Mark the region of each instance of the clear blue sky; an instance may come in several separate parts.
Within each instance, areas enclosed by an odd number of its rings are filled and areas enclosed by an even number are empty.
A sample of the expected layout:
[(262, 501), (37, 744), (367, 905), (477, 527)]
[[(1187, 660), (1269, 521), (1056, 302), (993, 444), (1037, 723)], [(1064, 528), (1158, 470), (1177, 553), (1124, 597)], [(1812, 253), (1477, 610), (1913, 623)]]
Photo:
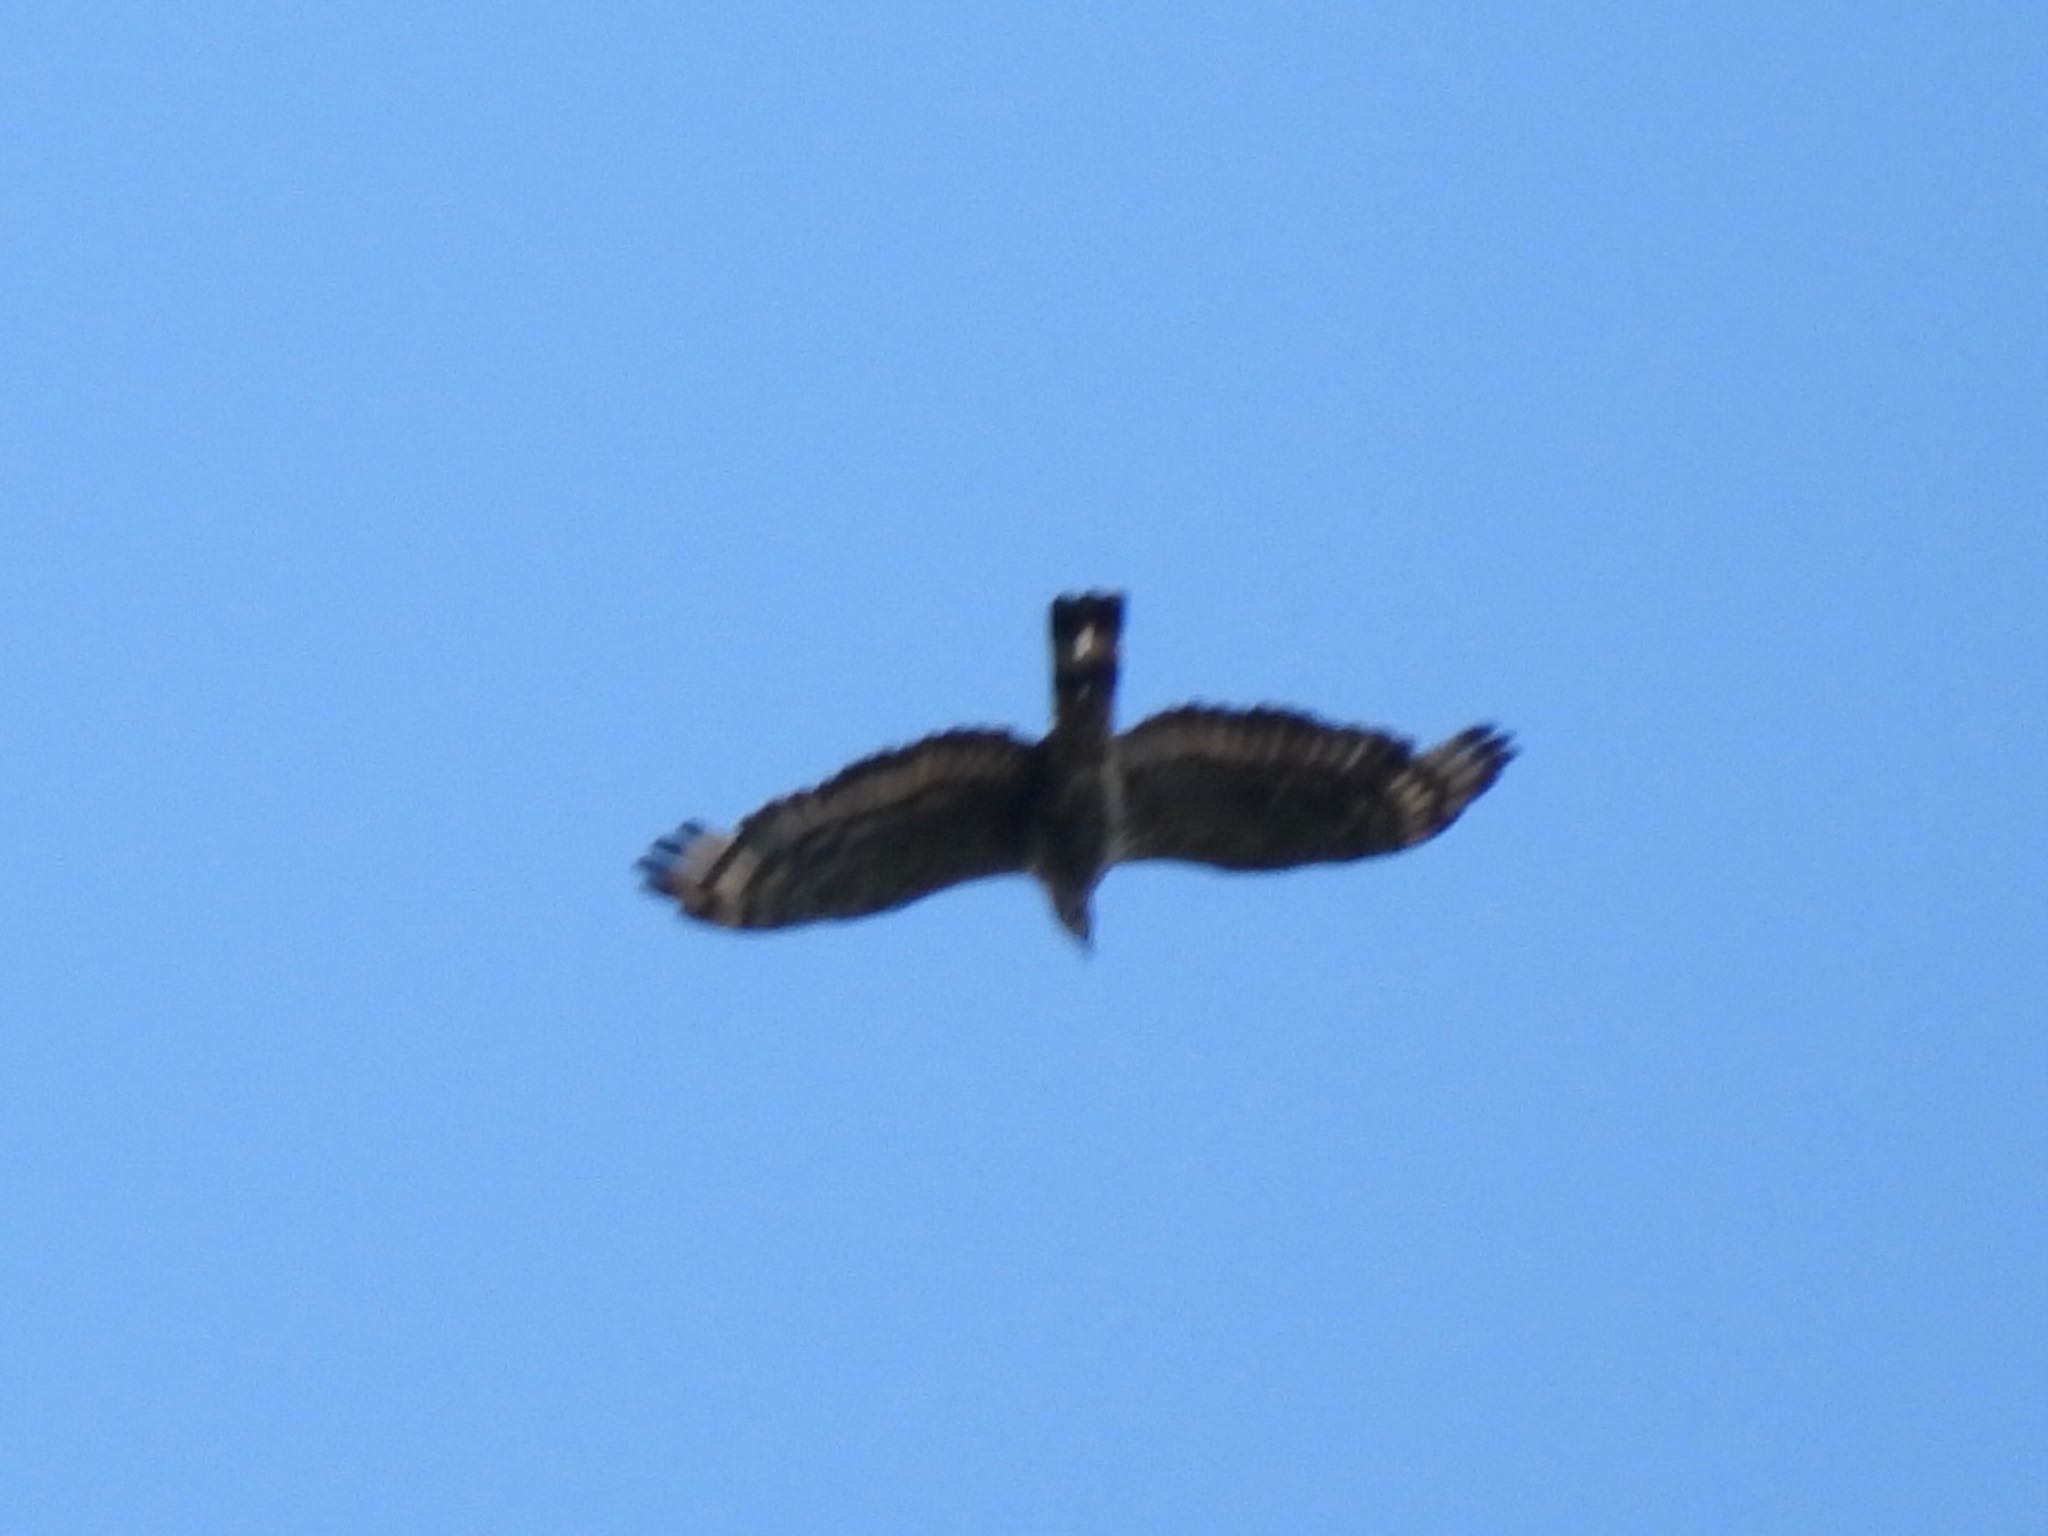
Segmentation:
[[(2048, 12), (2030, 5), (1590, 4), (29, 5), (0, 43), (0, 806), (0, 1530), (42, 1533), (2039, 1532), (2048, 1516), (2048, 287)], [(726, 820), (855, 756), (954, 722), (1041, 723), (1045, 600), (1085, 584), (1129, 589), (1124, 718), (1186, 698), (1292, 703), (1433, 738), (1481, 718), (1515, 728), (1525, 755), (1450, 837), (1401, 860), (1261, 879), (1155, 867), (1111, 876), (1085, 958), (1022, 881), (970, 887), (877, 922), (751, 938), (692, 928), (635, 892), (630, 861), (685, 814)]]

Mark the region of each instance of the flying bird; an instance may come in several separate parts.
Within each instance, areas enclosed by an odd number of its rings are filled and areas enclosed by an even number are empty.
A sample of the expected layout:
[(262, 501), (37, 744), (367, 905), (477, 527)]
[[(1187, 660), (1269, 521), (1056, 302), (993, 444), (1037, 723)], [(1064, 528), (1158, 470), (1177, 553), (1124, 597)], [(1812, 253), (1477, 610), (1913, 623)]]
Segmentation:
[(656, 842), (637, 866), (647, 888), (697, 920), (733, 928), (764, 929), (886, 912), (963, 881), (1028, 872), (1044, 886), (1059, 924), (1085, 947), (1091, 939), (1091, 893), (1111, 865), (1142, 860), (1178, 860), (1234, 870), (1269, 870), (1401, 851), (1439, 834), (1496, 779), (1515, 751), (1507, 734), (1477, 724), (1420, 753), (1402, 736), (1279, 708), (1230, 709), (1188, 704), (1155, 714), (1119, 734), (1111, 727), (1124, 605), (1121, 593), (1090, 592), (1059, 597), (1051, 606), (1053, 717), (1050, 731), (1035, 743), (998, 728), (954, 728), (856, 762), (816, 787), (771, 801), (723, 833), (692, 820)]

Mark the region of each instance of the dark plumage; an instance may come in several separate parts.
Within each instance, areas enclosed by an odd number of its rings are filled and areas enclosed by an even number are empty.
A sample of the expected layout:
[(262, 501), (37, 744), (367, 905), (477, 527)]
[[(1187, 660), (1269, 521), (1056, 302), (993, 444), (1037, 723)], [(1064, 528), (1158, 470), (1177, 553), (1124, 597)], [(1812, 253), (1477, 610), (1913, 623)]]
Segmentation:
[(997, 874), (1030, 872), (1044, 884), (1060, 922), (1084, 944), (1090, 933), (1089, 894), (1112, 863), (1144, 859), (1184, 860), (1235, 870), (1272, 869), (1400, 851), (1440, 833), (1494, 781), (1515, 752), (1506, 734), (1476, 725), (1418, 755), (1402, 737), (1276, 708), (1233, 710), (1188, 705), (1155, 714), (1118, 736), (1111, 728), (1123, 610), (1120, 594), (1088, 593), (1055, 599), (1051, 611), (1054, 717), (1050, 732), (1036, 744), (990, 728), (952, 730), (858, 761), (818, 786), (770, 802), (723, 835), (692, 821), (658, 842), (638, 864), (648, 887), (703, 921), (737, 928), (768, 928), (886, 911), (953, 884)]

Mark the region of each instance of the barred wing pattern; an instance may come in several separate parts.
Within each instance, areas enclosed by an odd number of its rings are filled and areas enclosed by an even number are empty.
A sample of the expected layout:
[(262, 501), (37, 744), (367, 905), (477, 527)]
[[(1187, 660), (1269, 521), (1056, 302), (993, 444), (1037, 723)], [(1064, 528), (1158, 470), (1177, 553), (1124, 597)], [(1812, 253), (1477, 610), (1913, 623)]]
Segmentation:
[(730, 836), (690, 823), (657, 844), (639, 866), (650, 889), (674, 898), (690, 916), (736, 928), (768, 928), (886, 911), (956, 883), (1023, 870), (1030, 836), (1033, 757), (1030, 746), (1005, 731), (961, 728), (856, 762), (817, 787), (774, 800), (744, 819)]
[(1309, 862), (1350, 860), (1412, 847), (1447, 828), (1471, 800), (1491, 785), (1514, 752), (1508, 737), (1487, 726), (1474, 726), (1418, 756), (1407, 739), (1375, 730), (1333, 724), (1296, 711), (1268, 708), (1236, 710), (1189, 706), (1154, 714), (1117, 739), (1123, 801), (1117, 860), (1179, 859), (1237, 870), (1276, 869)]

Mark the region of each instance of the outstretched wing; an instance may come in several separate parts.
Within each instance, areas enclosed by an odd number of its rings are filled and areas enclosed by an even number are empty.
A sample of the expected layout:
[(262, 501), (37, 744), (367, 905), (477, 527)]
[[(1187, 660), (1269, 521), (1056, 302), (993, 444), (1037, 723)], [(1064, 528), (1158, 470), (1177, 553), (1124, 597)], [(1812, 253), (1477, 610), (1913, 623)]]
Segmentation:
[(744, 819), (730, 836), (687, 822), (674, 836), (658, 841), (639, 865), (651, 890), (674, 899), (692, 917), (731, 927), (766, 928), (830, 918), (849, 918), (894, 908), (955, 883), (1023, 869), (1030, 811), (1031, 749), (1008, 732), (956, 729), (856, 762), (816, 788), (775, 800)]
[(1191, 706), (1154, 714), (1117, 739), (1123, 798), (1117, 859), (1180, 859), (1247, 871), (1313, 862), (1348, 860), (1412, 847), (1448, 827), (1470, 801), (1492, 784), (1514, 752), (1506, 735), (1478, 725), (1417, 756), (1408, 740), (1374, 730), (1330, 724), (1303, 713), (1269, 708), (1230, 710)]

